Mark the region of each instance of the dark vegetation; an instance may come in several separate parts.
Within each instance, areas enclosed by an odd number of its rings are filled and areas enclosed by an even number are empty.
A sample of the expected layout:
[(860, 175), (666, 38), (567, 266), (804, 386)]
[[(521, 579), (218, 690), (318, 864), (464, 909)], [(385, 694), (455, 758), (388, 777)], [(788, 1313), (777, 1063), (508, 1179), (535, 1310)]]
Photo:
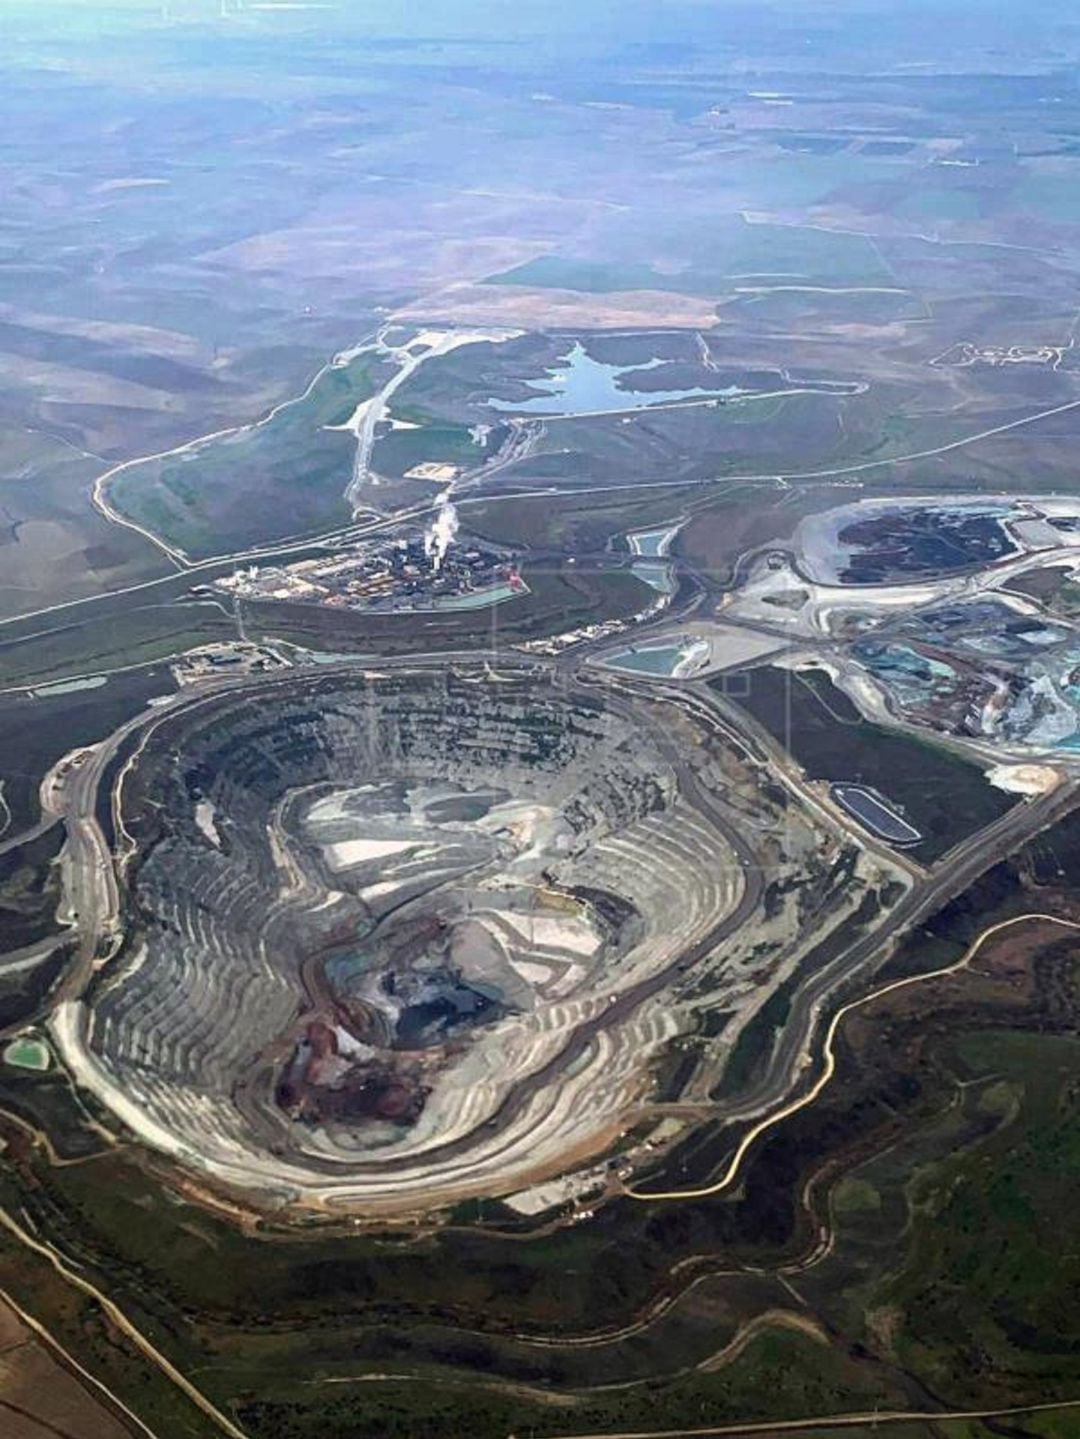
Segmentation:
[[(55, 1171), (27, 1152), (0, 1166), (0, 1191), (48, 1219), (55, 1243), (93, 1263), (172, 1355), (195, 1367), (212, 1397), (237, 1407), (255, 1436), (408, 1432), (408, 1423), (433, 1436), (500, 1432), (504, 1423), (546, 1434), (828, 1412), (854, 1408), (1014, 1403), (1066, 1393), (1080, 1369), (1067, 1324), (1073, 1261), (1044, 1264), (1039, 1255), (1071, 1253), (1072, 1095), (1080, 1074), (1075, 941), (1045, 932), (999, 977), (990, 961), (961, 985), (933, 981), (862, 1012), (844, 1031), (838, 1077), (818, 1103), (778, 1128), (754, 1152), (738, 1191), (725, 1199), (654, 1206), (610, 1203), (583, 1225), (524, 1242), (457, 1227), (427, 1239), (386, 1236), (253, 1239), (187, 1202), (165, 1201), (155, 1173), (124, 1152)], [(797, 1199), (810, 1173), (821, 1176), (808, 1193), (817, 1217), (834, 1191), (839, 1241), (832, 1257), (794, 1279), (813, 1316), (834, 1338), (829, 1344), (767, 1330), (714, 1376), (678, 1372), (723, 1346), (747, 1317), (791, 1302), (768, 1275), (772, 1266), (809, 1248), (816, 1222)], [(690, 1255), (708, 1256), (680, 1278), (754, 1264), (763, 1274), (708, 1278), (631, 1348), (616, 1342), (591, 1350), (529, 1347), (502, 1330), (575, 1332), (620, 1324)], [(1032, 906), (1033, 854), (1025, 850), (994, 879), (934, 920), (941, 942), (954, 946), (1002, 914)], [(642, 1364), (657, 1377), (648, 1384), (579, 1397), (570, 1408), (538, 1398), (534, 1388), (575, 1389), (642, 1376)], [(295, 1389), (281, 1365), (320, 1378), (406, 1372), (411, 1378)], [(1065, 821), (1052, 840), (1071, 868), (1080, 866), (1077, 822)], [(979, 1348), (995, 1357), (991, 1373), (973, 1361)], [(20, 1076), (24, 1110), (37, 1082)], [(895, 1315), (882, 1330), (878, 1310)]]
[(0, 1032), (14, 1031), (41, 1017), (46, 1011), (48, 997), (70, 962), (73, 951), (70, 945), (61, 943), (32, 966), (21, 966), (16, 970), (0, 971)]
[(930, 861), (1007, 811), (1017, 798), (991, 786), (977, 766), (935, 743), (871, 723), (861, 717), (855, 707), (821, 670), (795, 673), (764, 666), (745, 672), (745, 688), (725, 677), (727, 692), (792, 753), (811, 779), (859, 782), (877, 790), (926, 837), (911, 851), (919, 858)]
[(0, 641), (0, 681), (7, 686), (43, 687), (73, 675), (91, 675), (114, 668), (145, 665), (209, 643), (234, 640), (238, 637), (235, 617), (225, 608), (229, 601), (168, 601), (126, 606), (106, 622), (81, 617), (78, 612), (51, 630), (41, 629), (31, 639), (19, 638)]
[(64, 825), (57, 823), (33, 840), (0, 854), (0, 954), (26, 947), (61, 931), (54, 918), (59, 895), (59, 882), (55, 863), (64, 839)]
[(11, 809), (10, 836), (35, 823), (39, 816), (38, 788), (46, 771), (67, 752), (80, 745), (101, 741), (144, 706), (150, 698), (171, 692), (176, 687), (166, 666), (154, 666), (111, 677), (99, 688), (35, 697), (22, 693), (0, 696), (0, 753), (3, 757), (4, 800)]

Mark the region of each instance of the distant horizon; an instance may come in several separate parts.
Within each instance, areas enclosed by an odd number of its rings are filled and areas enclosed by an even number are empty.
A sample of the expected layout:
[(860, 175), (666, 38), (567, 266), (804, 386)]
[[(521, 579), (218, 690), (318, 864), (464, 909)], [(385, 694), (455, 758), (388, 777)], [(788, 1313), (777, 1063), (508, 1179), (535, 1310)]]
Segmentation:
[(1080, 5), (1020, 0), (1, 0), (0, 135), (0, 1430), (83, 1439), (618, 1439), (698, 1434), (865, 1433), (881, 1418), (913, 1438), (1080, 1435), (1080, 273)]

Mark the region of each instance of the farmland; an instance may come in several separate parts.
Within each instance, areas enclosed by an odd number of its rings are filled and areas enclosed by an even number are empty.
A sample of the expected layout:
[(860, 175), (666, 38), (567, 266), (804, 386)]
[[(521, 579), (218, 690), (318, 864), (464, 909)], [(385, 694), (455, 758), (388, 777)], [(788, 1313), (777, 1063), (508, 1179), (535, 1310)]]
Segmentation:
[(880, 1428), (904, 1439), (1071, 1439), (1080, 1425), (1076, 1097), (1080, 1080), (1080, 316), (1080, 22), (1067, 6), (920, 4), (432, 0), (423, 6), (11, 0), (0, 61), (5, 203), (0, 222), (0, 1432), (27, 1439), (581, 1438), (784, 1427), (822, 1439)]

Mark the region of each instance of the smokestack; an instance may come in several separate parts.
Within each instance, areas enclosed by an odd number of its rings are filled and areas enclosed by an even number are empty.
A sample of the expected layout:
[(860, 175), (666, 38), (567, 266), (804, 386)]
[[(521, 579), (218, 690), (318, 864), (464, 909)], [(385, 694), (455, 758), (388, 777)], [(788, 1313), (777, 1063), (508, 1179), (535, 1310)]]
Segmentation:
[(457, 533), (459, 525), (456, 509), (449, 500), (444, 499), (431, 526), (424, 535), (424, 546), (425, 554), (432, 559), (432, 567), (435, 572), (439, 571), (447, 552)]

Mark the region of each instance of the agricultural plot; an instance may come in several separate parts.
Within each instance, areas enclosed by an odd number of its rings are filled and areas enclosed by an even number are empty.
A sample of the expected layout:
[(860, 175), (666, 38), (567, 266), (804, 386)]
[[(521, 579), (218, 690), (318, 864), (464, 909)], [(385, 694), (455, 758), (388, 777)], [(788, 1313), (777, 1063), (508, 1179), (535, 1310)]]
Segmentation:
[[(634, 262), (598, 261), (554, 255), (541, 257), (488, 279), (491, 284), (538, 286), (601, 293), (629, 290), (665, 290), (721, 297), (759, 277), (781, 275), (787, 283), (865, 285), (887, 285), (891, 277), (865, 237), (805, 227), (750, 223), (739, 218), (694, 224), (669, 239), (668, 245), (683, 249), (681, 260), (662, 267)], [(797, 172), (777, 169), (766, 171), (764, 178), (788, 189)], [(816, 187), (823, 183), (811, 169), (810, 185)]]
[(77, 1433), (81, 1439), (130, 1439), (131, 1430), (90, 1388), (81, 1385), (46, 1341), (32, 1326), (32, 1322), (10, 1303), (0, 1299), (0, 1408), (6, 1439), (40, 1439), (44, 1436)]
[[(289, 5), (190, 0), (99, 7), (11, 0), (0, 67), (5, 196), (0, 232), (0, 1286), (26, 1313), (0, 1303), (0, 1431), (26, 1439), (119, 1439), (119, 1430), (190, 1439), (461, 1439), (798, 1426), (818, 1439), (882, 1423), (909, 1439), (1074, 1435), (1080, 1409), (950, 1422), (936, 1415), (1076, 1397), (1077, 942), (1080, 593), (1074, 561), (1080, 397), (1079, 31), (1067, 7), (869, 6), (836, 0), (764, 7), (626, 3), (605, 31), (596, 5), (428, 6)], [(108, 1388), (92, 1390), (27, 1315)], [(74, 747), (86, 747), (43, 796), (41, 778)]]
[(89, 505), (86, 491), (105, 463), (47, 435), (11, 427), (0, 428), (0, 503), (6, 522), (0, 530), (0, 619), (154, 577), (168, 570), (163, 557), (148, 541), (130, 531), (112, 526)]

